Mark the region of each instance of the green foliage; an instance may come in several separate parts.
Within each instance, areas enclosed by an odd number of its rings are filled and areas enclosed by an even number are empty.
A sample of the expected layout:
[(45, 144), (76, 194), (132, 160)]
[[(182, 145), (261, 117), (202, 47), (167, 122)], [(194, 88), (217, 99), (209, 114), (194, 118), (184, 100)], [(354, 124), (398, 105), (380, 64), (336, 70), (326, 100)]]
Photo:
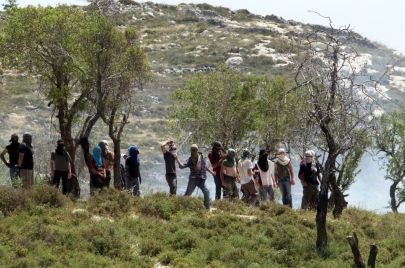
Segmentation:
[(194, 75), (187, 83), (184, 88), (176, 90), (173, 94), (173, 99), (175, 102), (171, 108), (170, 115), (174, 123), (181, 129), (187, 132), (193, 132), (192, 140), (204, 144), (209, 144), (214, 140), (219, 140), (226, 146), (236, 147), (254, 128), (256, 114), (257, 100), (258, 93), (264, 83), (263, 79), (254, 77), (245, 77), (239, 72), (220, 65), (219, 71), (211, 73)]
[(64, 206), (67, 200), (55, 187), (47, 185), (36, 185), (29, 191), (21, 188), (17, 189), (7, 187), (3, 186), (0, 187), (0, 211), (5, 215), (9, 215), (17, 210), (24, 209), (28, 208), (32, 206), (43, 205), (57, 208)]
[[(401, 267), (404, 262), (402, 254), (405, 249), (405, 244), (400, 238), (405, 235), (403, 225), (405, 221), (404, 215), (380, 215), (356, 209), (347, 209), (339, 220), (328, 221), (328, 228), (331, 242), (323, 257), (316, 253), (314, 242), (315, 234), (314, 211), (295, 211), (290, 208), (270, 203), (265, 204), (259, 209), (225, 201), (214, 202), (217, 211), (209, 213), (203, 207), (201, 200), (185, 197), (171, 197), (160, 194), (137, 198), (113, 190), (100, 192), (95, 199), (74, 203), (66, 203), (64, 207), (42, 206), (27, 206), (8, 214), (0, 220), (0, 266), (10, 267), (10, 263), (19, 267), (113, 267), (151, 267), (158, 263), (175, 267), (350, 267), (353, 263), (353, 258), (345, 237), (352, 231), (356, 231), (359, 237), (361, 251), (366, 253), (370, 243), (375, 243), (380, 247), (376, 265), (383, 267)], [(121, 200), (123, 194), (128, 196), (130, 206), (128, 211), (117, 213), (105, 213), (100, 209), (92, 209), (94, 202), (109, 203), (116, 208), (112, 200)], [(142, 204), (169, 208), (170, 217), (163, 217), (143, 212)], [(77, 213), (72, 213), (73, 210), (89, 208), (90, 217), (76, 217)], [(93, 219), (99, 212), (109, 216), (108, 218)], [(248, 219), (242, 215), (253, 215), (255, 219)]]
[(91, 212), (104, 215), (110, 215), (115, 216), (124, 214), (129, 212), (132, 205), (133, 205), (133, 201), (126, 192), (119, 191), (111, 188), (106, 188), (108, 189), (103, 189), (99, 191), (96, 191), (94, 195), (89, 198), (88, 203), (88, 207)]
[(387, 159), (386, 170), (386, 179), (390, 180), (394, 183), (390, 186), (394, 188), (394, 193), (391, 193), (391, 207), (394, 212), (396, 212), (401, 203), (405, 202), (405, 156), (405, 108), (404, 110), (391, 113), (382, 116), (379, 121), (376, 129), (375, 144), (376, 149), (383, 153)]

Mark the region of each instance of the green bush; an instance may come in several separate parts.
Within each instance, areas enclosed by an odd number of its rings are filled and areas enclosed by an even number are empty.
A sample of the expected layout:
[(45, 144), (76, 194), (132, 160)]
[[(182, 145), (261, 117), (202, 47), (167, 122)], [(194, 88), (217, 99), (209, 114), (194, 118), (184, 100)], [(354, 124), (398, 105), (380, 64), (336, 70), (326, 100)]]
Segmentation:
[(111, 188), (104, 188), (99, 191), (96, 191), (93, 196), (90, 197), (88, 201), (88, 207), (90, 211), (97, 214), (106, 215), (116, 216), (130, 212), (131, 207), (134, 203), (133, 199), (127, 192), (121, 191)]
[(42, 184), (44, 185), (34, 185), (31, 190), (26, 190), (22, 188), (15, 189), (10, 187), (0, 186), (0, 210), (6, 216), (19, 209), (27, 208), (32, 205), (43, 205), (57, 208), (64, 206), (67, 200), (56, 188), (48, 185)]
[(29, 198), (37, 205), (47, 205), (53, 207), (63, 207), (66, 202), (66, 198), (62, 195), (58, 189), (54, 187), (49, 185), (44, 184), (42, 185), (38, 185), (33, 187), (31, 191), (29, 193)]

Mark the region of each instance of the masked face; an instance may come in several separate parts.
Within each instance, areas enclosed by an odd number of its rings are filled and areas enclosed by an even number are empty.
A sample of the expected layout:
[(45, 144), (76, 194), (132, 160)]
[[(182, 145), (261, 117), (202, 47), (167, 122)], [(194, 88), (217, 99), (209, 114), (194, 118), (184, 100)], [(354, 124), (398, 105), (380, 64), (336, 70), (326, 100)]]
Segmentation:
[(23, 137), (23, 142), (30, 145), (32, 142), (32, 136), (29, 134), (24, 134)]
[(281, 160), (285, 160), (286, 158), (286, 154), (285, 153), (281, 153), (280, 152), (279, 157)]
[(192, 149), (190, 151), (192, 156), (197, 156), (198, 154), (198, 149), (194, 148), (190, 148)]

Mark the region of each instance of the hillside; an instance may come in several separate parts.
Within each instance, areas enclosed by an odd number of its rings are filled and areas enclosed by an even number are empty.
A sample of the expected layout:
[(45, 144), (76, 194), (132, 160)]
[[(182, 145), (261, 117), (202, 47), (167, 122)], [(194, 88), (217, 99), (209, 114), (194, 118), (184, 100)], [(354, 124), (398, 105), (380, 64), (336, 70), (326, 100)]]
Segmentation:
[[(170, 94), (174, 89), (182, 86), (192, 73), (214, 71), (219, 64), (226, 63), (242, 70), (246, 73), (273, 77), (278, 75), (291, 76), (294, 56), (293, 44), (302, 39), (305, 34), (323, 27), (283, 19), (273, 15), (263, 17), (252, 14), (245, 10), (234, 11), (221, 7), (216, 7), (205, 4), (194, 5), (182, 4), (175, 6), (150, 3), (138, 3), (130, 1), (119, 1), (127, 4), (118, 4), (110, 10), (116, 23), (122, 28), (132, 26), (138, 29), (141, 43), (149, 58), (154, 75), (153, 80), (144, 90), (136, 96), (138, 107), (133, 113), (130, 125), (126, 128), (123, 148), (135, 143), (141, 148), (145, 174), (150, 185), (165, 184), (160, 172), (163, 163), (158, 150), (158, 142), (169, 135), (166, 125), (167, 108), (171, 105)], [(0, 91), (0, 127), (1, 131), (0, 146), (6, 145), (11, 133), (33, 132), (37, 158), (37, 174), (49, 174), (49, 152), (55, 148), (52, 142), (59, 138), (55, 125), (56, 120), (44, 99), (34, 77), (7, 70), (3, 75)], [(359, 53), (357, 65), (368, 74), (377, 78), (386, 71), (387, 67), (395, 64), (395, 68), (390, 70), (390, 76), (383, 79), (380, 86), (381, 94), (376, 96), (381, 106), (379, 110), (392, 110), (405, 103), (405, 57), (382, 45), (372, 42), (366, 38), (359, 36), (358, 41), (355, 45)], [(107, 137), (106, 128), (99, 124), (92, 134), (92, 141)], [(0, 174), (5, 174), (4, 166), (0, 166)], [(79, 170), (81, 176), (85, 176), (84, 170)]]
[(48, 186), (37, 186), (31, 194), (0, 188), (0, 267), (189, 267), (337, 267), (354, 267), (350, 248), (346, 241), (346, 236), (354, 231), (358, 234), (363, 256), (367, 257), (370, 243), (376, 243), (378, 247), (377, 267), (388, 267), (392, 268), (405, 266), (405, 241), (401, 238), (405, 237), (405, 216), (389, 214), (382, 216), (356, 209), (347, 209), (340, 220), (328, 219), (329, 247), (322, 258), (317, 254), (315, 248), (315, 216), (313, 212), (295, 211), (283, 206), (269, 204), (256, 208), (249, 208), (241, 203), (231, 203), (224, 201), (214, 203), (215, 210), (208, 212), (203, 208), (202, 200), (184, 197), (168, 197), (162, 194), (157, 194), (140, 198), (134, 198), (111, 189), (92, 197), (87, 201), (71, 202)]

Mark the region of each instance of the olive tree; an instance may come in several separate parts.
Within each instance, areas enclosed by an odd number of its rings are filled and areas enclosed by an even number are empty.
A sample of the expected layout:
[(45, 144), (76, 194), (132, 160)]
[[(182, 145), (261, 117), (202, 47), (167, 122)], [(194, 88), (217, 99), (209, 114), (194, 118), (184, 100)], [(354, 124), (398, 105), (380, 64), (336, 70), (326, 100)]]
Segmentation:
[(303, 120), (315, 126), (313, 136), (318, 136), (316, 147), (324, 149), (326, 160), (324, 166), (316, 218), (317, 230), (317, 248), (322, 251), (327, 245), (326, 215), (328, 211), (329, 189), (331, 189), (333, 200), (333, 215), (338, 218), (347, 204), (342, 188), (345, 176), (348, 183), (354, 176), (353, 170), (347, 170), (348, 164), (352, 168), (357, 165), (360, 158), (359, 150), (364, 151), (366, 147), (365, 138), (370, 130), (370, 120), (373, 116), (372, 111), (373, 98), (367, 93), (374, 88), (375, 83), (366, 79), (363, 73), (365, 66), (358, 66), (357, 62), (359, 55), (354, 45), (358, 40), (359, 36), (347, 28), (336, 29), (331, 26), (330, 28), (320, 28), (315, 32), (309, 34), (300, 48), (295, 79), (297, 85), (296, 89), (305, 92), (307, 104), (310, 108), (303, 116)]
[(398, 209), (401, 204), (405, 202), (405, 108), (401, 111), (398, 111), (388, 114), (383, 115), (378, 121), (375, 136), (375, 146), (378, 151), (384, 154), (386, 161), (386, 179), (391, 181), (390, 192), (390, 205), (393, 212), (398, 214)]

